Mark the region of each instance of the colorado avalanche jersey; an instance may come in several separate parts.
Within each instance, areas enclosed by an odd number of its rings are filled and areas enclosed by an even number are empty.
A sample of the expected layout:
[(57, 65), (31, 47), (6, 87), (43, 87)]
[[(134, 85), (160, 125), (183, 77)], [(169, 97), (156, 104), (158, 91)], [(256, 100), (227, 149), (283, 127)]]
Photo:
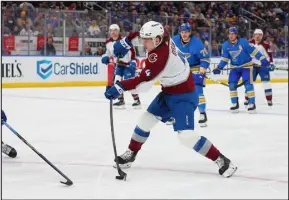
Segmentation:
[[(258, 49), (259, 52), (265, 56), (268, 61), (272, 64), (273, 63), (273, 59), (272, 52), (270, 49), (270, 45), (268, 43), (262, 42), (258, 44), (254, 41), (256, 40), (250, 40), (250, 43), (253, 44), (256, 49)], [(261, 62), (255, 58), (253, 56), (253, 60), (252, 60), (254, 64), (261, 66)]]
[(191, 73), (190, 69), (189, 64), (183, 54), (179, 50), (176, 46), (172, 39), (168, 38), (161, 43), (157, 48), (148, 53), (148, 56), (145, 62), (145, 67), (138, 76), (132, 79), (120, 81), (126, 90), (134, 90), (141, 91), (146, 90), (152, 86), (156, 81), (160, 81), (162, 88), (163, 92), (167, 94), (179, 94), (196, 90), (195, 89), (194, 82)]
[[(122, 39), (122, 38), (120, 35), (119, 38), (116, 40), (114, 40), (111, 38), (108, 39), (105, 44), (106, 44), (106, 50), (105, 54), (102, 55), (102, 57), (108, 56), (109, 58), (113, 57), (113, 60), (116, 64), (117, 58), (113, 53), (113, 46), (115, 42), (116, 41)], [(120, 58), (118, 64), (122, 65), (127, 66), (129, 65), (131, 61), (136, 59), (135, 55), (135, 51), (134, 48), (131, 48), (126, 55), (122, 58)]]

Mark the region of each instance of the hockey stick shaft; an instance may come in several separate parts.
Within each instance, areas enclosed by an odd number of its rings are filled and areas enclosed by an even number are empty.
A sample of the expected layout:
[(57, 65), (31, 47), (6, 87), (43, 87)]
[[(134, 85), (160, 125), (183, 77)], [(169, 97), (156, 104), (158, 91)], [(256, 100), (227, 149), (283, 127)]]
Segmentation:
[(39, 152), (29, 143), (15, 130), (10, 126), (7, 122), (3, 121), (3, 124), (9, 129), (19, 138), (29, 147), (40, 157), (55, 170), (63, 177), (66, 179), (66, 182), (64, 182), (60, 181), (60, 182), (69, 186), (70, 186), (74, 183), (65, 175), (55, 166), (46, 158)]
[[(204, 77), (214, 82), (225, 86), (230, 88), (230, 85), (222, 82), (218, 80), (213, 79), (207, 76)], [(247, 82), (245, 81), (243, 82), (242, 82), (239, 84), (233, 87), (236, 89), (242, 86)]]
[[(118, 172), (119, 176), (115, 177), (118, 179), (121, 179), (126, 180), (126, 178), (127, 174), (121, 170), (118, 159), (117, 152), (116, 144), (114, 130), (113, 113), (113, 100), (111, 97), (110, 102), (110, 118), (111, 134), (112, 138), (113, 148), (115, 159), (116, 165)], [(113, 80), (108, 82), (109, 87), (111, 87), (112, 86), (114, 82), (115, 76), (113, 76)], [(117, 63), (119, 60), (119, 55), (117, 58)]]
[(117, 155), (117, 151), (115, 137), (114, 130), (113, 113), (113, 101), (114, 100), (110, 99), (110, 119), (111, 131), (113, 147), (115, 158), (116, 166), (119, 174), (125, 181), (126, 179), (126, 173), (122, 171), (119, 165), (119, 163)]

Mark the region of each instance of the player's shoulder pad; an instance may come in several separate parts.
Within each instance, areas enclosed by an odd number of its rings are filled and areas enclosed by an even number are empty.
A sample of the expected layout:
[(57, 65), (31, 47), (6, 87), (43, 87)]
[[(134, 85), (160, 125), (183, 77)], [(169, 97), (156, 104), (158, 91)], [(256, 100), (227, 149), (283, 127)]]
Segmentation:
[(105, 45), (113, 41), (112, 38), (108, 38), (105, 42)]
[(171, 38), (174, 42), (175, 43), (179, 42), (181, 38), (179, 34), (176, 35)]
[(228, 40), (226, 41), (222, 44), (222, 48), (225, 48), (229, 46), (229, 41)]

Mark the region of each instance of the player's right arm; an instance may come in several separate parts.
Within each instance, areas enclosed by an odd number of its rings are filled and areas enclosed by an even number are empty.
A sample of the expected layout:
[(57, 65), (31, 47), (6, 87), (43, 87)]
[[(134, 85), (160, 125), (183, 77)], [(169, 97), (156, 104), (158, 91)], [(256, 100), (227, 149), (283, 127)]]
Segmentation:
[(227, 65), (230, 60), (230, 55), (227, 49), (227, 43), (225, 42), (222, 46), (222, 51), (221, 60), (219, 64), (218, 63), (218, 68), (221, 69), (222, 69)]
[(213, 73), (216, 74), (220, 74), (222, 69), (227, 65), (230, 60), (230, 55), (227, 49), (227, 45), (228, 45), (226, 41), (224, 44), (223, 42), (222, 49), (221, 60), (216, 68), (213, 69)]
[(102, 60), (101, 58), (102, 63), (106, 65), (109, 64), (109, 59), (112, 55), (113, 56), (110, 49), (108, 44), (110, 44), (108, 43), (112, 41), (108, 40), (106, 42), (106, 50), (105, 54), (102, 55)]

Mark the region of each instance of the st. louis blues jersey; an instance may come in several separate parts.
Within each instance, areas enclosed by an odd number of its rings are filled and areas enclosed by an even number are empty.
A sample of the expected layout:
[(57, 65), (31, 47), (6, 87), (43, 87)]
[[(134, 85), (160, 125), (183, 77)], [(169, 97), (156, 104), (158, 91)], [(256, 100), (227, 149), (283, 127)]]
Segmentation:
[(252, 61), (252, 57), (256, 57), (259, 61), (267, 58), (259, 52), (257, 48), (256, 48), (245, 39), (243, 38), (239, 38), (237, 42), (234, 44), (232, 44), (228, 41), (224, 42), (222, 46), (222, 53), (221, 60), (218, 66), (219, 69), (222, 69), (228, 64), (229, 60), (232, 68), (237, 67), (250, 67), (253, 65)]
[(206, 69), (209, 67), (210, 63), (209, 55), (202, 42), (200, 39), (194, 36), (191, 36), (189, 43), (185, 44), (182, 43), (182, 40), (180, 34), (176, 35), (172, 38), (174, 42), (180, 51), (184, 54), (187, 59), (192, 70), (193, 71), (199, 71), (199, 67), (202, 67)]

